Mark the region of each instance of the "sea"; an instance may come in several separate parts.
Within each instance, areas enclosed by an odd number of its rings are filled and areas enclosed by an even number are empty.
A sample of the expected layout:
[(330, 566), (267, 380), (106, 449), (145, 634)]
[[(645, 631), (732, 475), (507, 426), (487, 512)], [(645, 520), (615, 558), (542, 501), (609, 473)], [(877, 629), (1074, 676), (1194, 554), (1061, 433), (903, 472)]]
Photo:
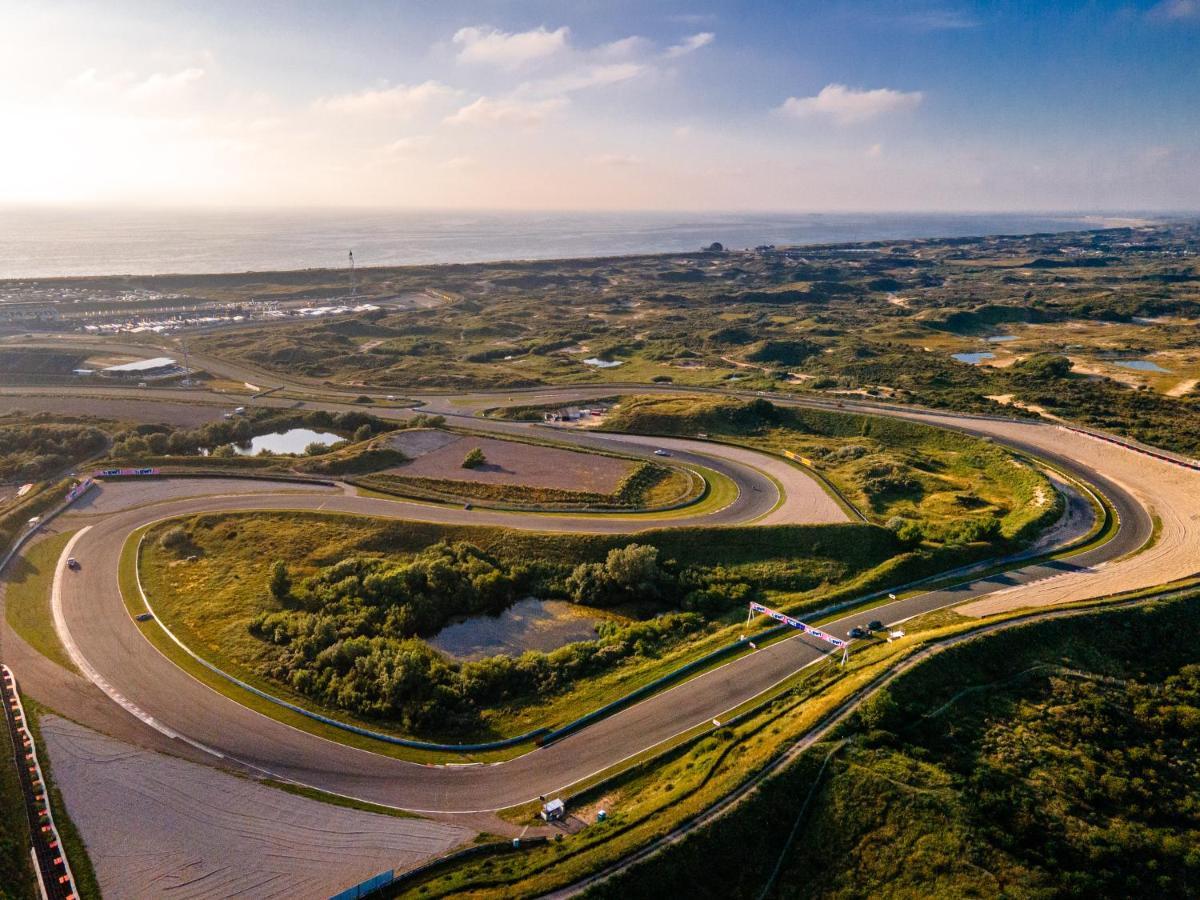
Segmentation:
[(169, 211), (159, 210), (0, 208), (0, 278), (104, 275), (194, 274), (343, 267), (352, 251), (357, 266), (373, 266), (548, 259), (696, 250), (715, 241), (736, 249), (764, 244), (797, 245), (934, 237), (956, 237), (1079, 230), (1140, 221), (1097, 214), (987, 214), (805, 213), (797, 214), (621, 213), (304, 210)]

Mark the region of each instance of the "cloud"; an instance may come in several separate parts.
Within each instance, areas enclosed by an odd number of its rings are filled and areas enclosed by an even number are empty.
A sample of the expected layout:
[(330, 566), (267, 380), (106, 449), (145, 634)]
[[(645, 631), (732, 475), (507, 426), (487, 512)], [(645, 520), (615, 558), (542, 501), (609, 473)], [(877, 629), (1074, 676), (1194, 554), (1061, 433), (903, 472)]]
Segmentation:
[(398, 139), (388, 144), (383, 147), (384, 152), (394, 155), (404, 155), (429, 144), (431, 140), (430, 136), (422, 134), (404, 137)]
[(588, 66), (548, 78), (523, 84), (518, 88), (518, 92), (546, 95), (565, 94), (589, 88), (610, 85), (634, 78), (647, 71), (647, 67), (641, 63), (627, 62)]
[(510, 33), (484, 26), (460, 28), (453, 37), (453, 43), (459, 47), (458, 58), (461, 62), (496, 65), (506, 68), (515, 68), (529, 62), (552, 56), (567, 49), (569, 30), (566, 26), (550, 31), (543, 26), (526, 32)]
[(67, 81), (67, 85), (71, 90), (95, 97), (106, 96), (141, 102), (152, 101), (175, 96), (205, 76), (205, 71), (198, 67), (188, 67), (172, 72), (155, 72), (141, 79), (129, 71), (106, 75), (102, 74), (95, 68), (86, 69)]
[(875, 159), (881, 158), (883, 154), (883, 145), (880, 143), (875, 143), (866, 150), (864, 155), (868, 158)]
[(679, 43), (668, 48), (664, 53), (665, 57), (671, 59), (678, 58), (686, 55), (710, 44), (715, 40), (715, 34), (711, 32), (701, 32), (686, 38)]
[(436, 101), (458, 95), (459, 91), (437, 81), (429, 80), (417, 85), (398, 85), (320, 98), (315, 104), (318, 109), (347, 114), (412, 116)]
[(440, 164), (441, 168), (451, 171), (465, 171), (477, 167), (478, 161), (472, 157), (468, 156), (458, 156), (446, 160)]
[(1196, 18), (1200, 18), (1200, 0), (1163, 0), (1150, 9), (1147, 14), (1153, 18), (1175, 21)]
[(864, 122), (885, 114), (913, 109), (922, 103), (923, 95), (920, 91), (906, 92), (885, 88), (869, 90), (856, 90), (841, 84), (828, 84), (817, 95), (803, 98), (790, 97), (776, 110), (785, 115), (801, 118), (817, 115), (831, 116), (838, 124), (845, 125)]
[(444, 120), (447, 125), (507, 125), (530, 126), (539, 124), (551, 115), (567, 105), (567, 101), (561, 97), (529, 102), (508, 98), (490, 98), (485, 96), (461, 108)]
[(619, 59), (642, 54), (651, 48), (652, 44), (648, 39), (636, 35), (633, 35), (604, 44), (596, 48), (595, 52), (598, 57), (608, 59)]
[(615, 153), (590, 156), (587, 161), (592, 164), (601, 166), (622, 168), (635, 166), (640, 164), (641, 160), (637, 157), (632, 155)]
[(126, 95), (132, 100), (155, 100), (174, 95), (203, 78), (205, 74), (203, 69), (196, 67), (190, 67), (171, 73), (156, 72), (127, 90)]

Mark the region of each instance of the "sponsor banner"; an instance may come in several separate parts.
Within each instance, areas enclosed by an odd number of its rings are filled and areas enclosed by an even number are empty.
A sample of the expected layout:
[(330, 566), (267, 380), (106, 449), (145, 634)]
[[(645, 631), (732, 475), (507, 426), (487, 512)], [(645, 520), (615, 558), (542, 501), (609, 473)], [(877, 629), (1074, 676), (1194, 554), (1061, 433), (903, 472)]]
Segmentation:
[(844, 646), (846, 642), (834, 636), (815, 628), (787, 615), (764, 606), (756, 602), (749, 603), (751, 612), (757, 612), (768, 616), (786, 625), (801, 630), (805, 633), (838, 647)]
[(66, 496), (66, 502), (70, 503), (82, 495), (93, 486), (94, 482), (93, 477), (88, 477), (70, 490)]
[(113, 477), (136, 476), (155, 475), (159, 474), (159, 469), (155, 468), (116, 468), (112, 469), (99, 470), (95, 473), (95, 477)]

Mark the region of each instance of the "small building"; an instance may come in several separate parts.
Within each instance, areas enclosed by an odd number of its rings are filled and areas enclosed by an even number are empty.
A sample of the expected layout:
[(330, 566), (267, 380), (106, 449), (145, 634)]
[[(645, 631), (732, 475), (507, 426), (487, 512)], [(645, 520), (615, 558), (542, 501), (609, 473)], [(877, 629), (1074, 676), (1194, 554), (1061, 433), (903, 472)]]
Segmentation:
[(175, 359), (167, 357), (158, 357), (103, 368), (99, 373), (104, 376), (122, 378), (143, 378), (168, 375), (180, 371)]
[(557, 798), (545, 802), (542, 807), (541, 816), (546, 822), (559, 821), (565, 819), (565, 805), (562, 799)]

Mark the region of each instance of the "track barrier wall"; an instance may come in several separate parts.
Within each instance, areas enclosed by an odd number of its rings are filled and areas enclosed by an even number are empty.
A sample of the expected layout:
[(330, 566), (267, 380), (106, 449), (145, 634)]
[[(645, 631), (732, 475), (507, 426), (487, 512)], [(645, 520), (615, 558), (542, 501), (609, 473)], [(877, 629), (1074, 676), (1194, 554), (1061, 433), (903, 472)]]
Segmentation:
[(39, 881), (42, 896), (48, 900), (74, 900), (77, 896), (74, 878), (54, 820), (46, 784), (38, 757), (36, 746), (19, 694), (15, 677), (7, 665), (0, 665), (0, 677), (4, 699), (5, 713), (13, 746), (14, 758), (22, 786), (31, 833), (32, 856)]

